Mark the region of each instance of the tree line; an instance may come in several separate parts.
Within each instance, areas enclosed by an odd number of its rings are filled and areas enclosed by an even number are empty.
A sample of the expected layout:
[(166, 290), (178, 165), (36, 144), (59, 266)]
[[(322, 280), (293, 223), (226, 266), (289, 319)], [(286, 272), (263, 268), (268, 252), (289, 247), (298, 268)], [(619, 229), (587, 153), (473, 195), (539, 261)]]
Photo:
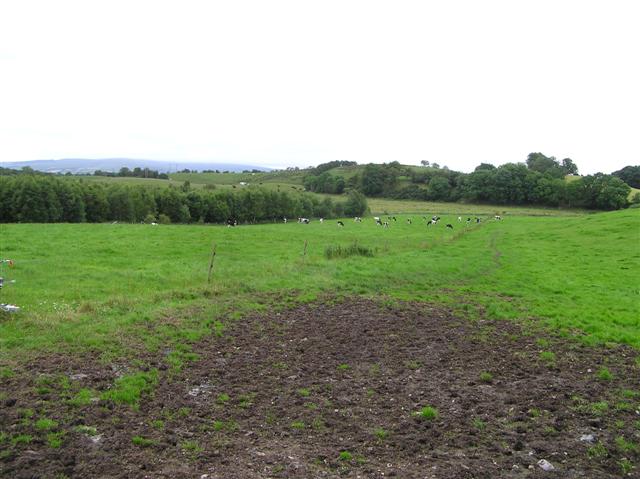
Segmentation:
[(27, 222), (41, 223), (54, 222), (104, 222), (111, 221), (134, 222), (190, 223), (198, 222), (211, 223), (223, 223), (232, 218), (243, 224), (279, 220), (283, 218), (360, 216), (367, 210), (366, 198), (355, 190), (348, 193), (345, 201), (337, 202), (328, 197), (321, 199), (308, 193), (279, 192), (260, 188), (252, 188), (241, 191), (184, 190), (170, 186), (165, 188), (150, 188), (146, 186), (100, 183), (71, 179), (65, 179), (50, 175), (21, 174), (0, 176), (0, 223)]
[[(397, 162), (365, 165), (358, 174), (346, 179), (338, 175), (332, 175), (321, 165), (315, 169), (323, 173), (307, 175), (304, 179), (305, 188), (316, 192), (339, 193), (338, 188), (356, 188), (368, 197), (385, 197), (416, 200), (500, 204), (574, 207), (590, 209), (612, 210), (627, 207), (630, 188), (624, 181), (614, 175), (597, 174), (579, 177), (577, 165), (568, 157), (560, 161), (553, 157), (548, 157), (541, 153), (530, 153), (525, 163), (509, 163), (497, 167), (483, 162), (471, 173), (467, 174), (424, 162), (423, 168), (407, 167)], [(634, 178), (637, 171), (633, 166), (616, 173), (627, 178)], [(574, 175), (569, 181), (565, 180), (566, 175)]]

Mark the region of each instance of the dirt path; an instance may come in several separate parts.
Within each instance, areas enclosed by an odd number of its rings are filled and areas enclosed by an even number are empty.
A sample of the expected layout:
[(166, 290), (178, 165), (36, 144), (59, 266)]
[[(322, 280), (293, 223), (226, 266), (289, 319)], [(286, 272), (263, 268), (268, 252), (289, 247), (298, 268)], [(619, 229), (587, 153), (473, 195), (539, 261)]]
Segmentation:
[[(419, 304), (384, 305), (368, 300), (352, 300), (338, 304), (314, 304), (288, 311), (246, 318), (231, 325), (220, 338), (212, 336), (194, 347), (200, 358), (176, 375), (163, 371), (152, 396), (143, 398), (139, 410), (101, 400), (78, 406), (65, 401), (64, 381), (54, 382), (43, 396), (40, 378), (63, 374), (71, 378), (67, 388), (107, 389), (119, 369), (55, 357), (31, 365), (30, 370), (2, 380), (3, 400), (0, 418), (2, 432), (0, 474), (15, 478), (50, 477), (283, 478), (360, 477), (437, 478), (558, 477), (569, 478), (622, 477), (625, 467), (637, 478), (640, 465), (640, 377), (633, 351), (625, 348), (593, 349), (555, 338), (527, 335), (514, 323), (491, 321), (470, 322), (453, 317), (446, 311)], [(36, 418), (49, 417), (59, 424), (48, 432), (38, 428)], [(49, 443), (51, 431), (64, 431), (58, 448)], [(430, 405), (438, 415), (431, 419), (415, 414)], [(164, 367), (160, 359), (142, 358), (152, 366)], [(598, 379), (597, 374), (605, 366), (612, 378)], [(15, 442), (20, 435), (33, 436), (29, 443)], [(548, 461), (555, 470), (543, 471), (541, 460)]]

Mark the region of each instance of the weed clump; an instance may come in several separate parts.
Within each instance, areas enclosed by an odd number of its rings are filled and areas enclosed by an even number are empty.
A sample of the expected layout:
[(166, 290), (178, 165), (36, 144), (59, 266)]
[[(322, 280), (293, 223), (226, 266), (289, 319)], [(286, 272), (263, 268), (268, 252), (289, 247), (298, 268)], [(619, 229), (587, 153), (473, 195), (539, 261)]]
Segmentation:
[(416, 413), (415, 414), (419, 419), (428, 420), (433, 420), (438, 418), (439, 416), (437, 409), (431, 406), (426, 406)]
[(373, 257), (374, 253), (372, 249), (358, 244), (359, 243), (355, 242), (348, 246), (336, 245), (330, 245), (325, 248), (324, 254), (327, 259), (346, 258), (352, 256), (356, 256)]

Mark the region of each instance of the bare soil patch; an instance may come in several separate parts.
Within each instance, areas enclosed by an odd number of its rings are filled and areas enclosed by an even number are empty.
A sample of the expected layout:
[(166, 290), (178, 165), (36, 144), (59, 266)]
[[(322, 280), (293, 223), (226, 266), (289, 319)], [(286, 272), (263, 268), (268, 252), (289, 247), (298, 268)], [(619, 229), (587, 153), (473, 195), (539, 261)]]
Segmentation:
[[(385, 304), (360, 298), (334, 303), (312, 304), (285, 311), (255, 315), (229, 324), (221, 337), (213, 335), (193, 346), (199, 358), (177, 373), (167, 368), (164, 354), (140, 356), (139, 369), (159, 369), (159, 381), (152, 394), (142, 398), (139, 409), (97, 398), (74, 402), (79, 390), (104, 391), (132, 365), (103, 365), (95, 358), (44, 357), (3, 378), (0, 417), (0, 473), (3, 477), (260, 478), (388, 477), (411, 478), (556, 478), (637, 477), (640, 464), (640, 376), (633, 350), (623, 347), (589, 348), (574, 341), (527, 331), (514, 322), (459, 319), (444, 309), (413, 303)], [(434, 419), (415, 414), (429, 405), (438, 412)], [(43, 417), (57, 423), (44, 428)]]

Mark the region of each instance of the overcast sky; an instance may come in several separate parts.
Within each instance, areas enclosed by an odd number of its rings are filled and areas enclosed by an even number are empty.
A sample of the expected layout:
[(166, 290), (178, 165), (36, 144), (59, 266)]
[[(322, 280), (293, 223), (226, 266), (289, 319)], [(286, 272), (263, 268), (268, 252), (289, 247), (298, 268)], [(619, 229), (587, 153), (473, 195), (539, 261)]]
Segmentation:
[(529, 152), (540, 151), (549, 156), (573, 158), (582, 173), (609, 172), (640, 161), (640, 1), (537, 0), (357, 1), (135, 1), (0, 0), (0, 161), (79, 157), (88, 158), (125, 157), (165, 160), (226, 161), (275, 167), (312, 165), (333, 160), (419, 164), (422, 159), (468, 172), (481, 162), (500, 164), (525, 160)]

